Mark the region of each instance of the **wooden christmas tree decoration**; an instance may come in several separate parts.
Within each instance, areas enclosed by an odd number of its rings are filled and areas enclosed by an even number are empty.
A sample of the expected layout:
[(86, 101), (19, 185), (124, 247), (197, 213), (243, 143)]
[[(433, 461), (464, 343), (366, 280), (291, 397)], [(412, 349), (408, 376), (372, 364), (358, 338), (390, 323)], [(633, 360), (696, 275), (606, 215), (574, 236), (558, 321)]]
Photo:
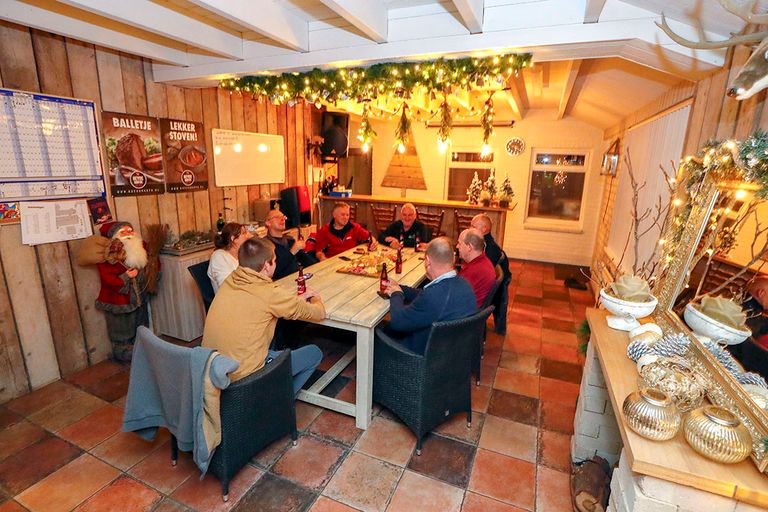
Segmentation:
[(399, 125), (395, 151), (380, 186), (400, 188), (404, 197), (406, 189), (427, 190), (417, 151), (413, 140), (413, 136), (408, 118), (407, 108), (404, 108)]

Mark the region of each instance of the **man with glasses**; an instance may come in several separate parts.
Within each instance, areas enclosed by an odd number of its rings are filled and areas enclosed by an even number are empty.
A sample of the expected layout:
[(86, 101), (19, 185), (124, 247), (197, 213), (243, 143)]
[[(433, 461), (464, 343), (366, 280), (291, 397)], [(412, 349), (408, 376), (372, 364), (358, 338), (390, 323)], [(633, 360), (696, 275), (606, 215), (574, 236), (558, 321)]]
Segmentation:
[(265, 224), (267, 229), (267, 234), (265, 238), (274, 244), (277, 264), (274, 274), (274, 279), (276, 280), (298, 271), (298, 265), (309, 266), (318, 261), (304, 251), (305, 245), (304, 240), (295, 240), (291, 237), (285, 234), (285, 225), (287, 217), (279, 210), (270, 210), (265, 220)]

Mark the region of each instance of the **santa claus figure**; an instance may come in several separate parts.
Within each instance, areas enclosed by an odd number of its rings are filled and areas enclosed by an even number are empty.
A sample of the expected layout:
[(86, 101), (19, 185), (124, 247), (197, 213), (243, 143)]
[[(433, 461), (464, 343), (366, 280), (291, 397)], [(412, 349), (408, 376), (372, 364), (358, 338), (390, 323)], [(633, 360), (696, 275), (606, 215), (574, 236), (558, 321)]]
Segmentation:
[(147, 295), (144, 276), (148, 261), (147, 247), (139, 235), (133, 231), (133, 227), (128, 222), (108, 222), (100, 227), (100, 234), (108, 239), (103, 260), (97, 264), (101, 280), (101, 288), (95, 306), (105, 312), (109, 336), (112, 344), (114, 359), (126, 362), (131, 360), (132, 352), (136, 331), (139, 325), (148, 325)]

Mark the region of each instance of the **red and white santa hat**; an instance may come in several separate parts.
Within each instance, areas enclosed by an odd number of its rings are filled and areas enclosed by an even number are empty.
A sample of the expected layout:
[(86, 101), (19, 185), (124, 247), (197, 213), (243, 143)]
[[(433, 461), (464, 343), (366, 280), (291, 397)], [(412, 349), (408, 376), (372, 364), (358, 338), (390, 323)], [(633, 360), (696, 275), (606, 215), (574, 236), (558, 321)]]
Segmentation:
[(118, 231), (124, 227), (134, 227), (128, 222), (113, 221), (102, 224), (99, 229), (102, 236), (109, 238), (113, 238)]

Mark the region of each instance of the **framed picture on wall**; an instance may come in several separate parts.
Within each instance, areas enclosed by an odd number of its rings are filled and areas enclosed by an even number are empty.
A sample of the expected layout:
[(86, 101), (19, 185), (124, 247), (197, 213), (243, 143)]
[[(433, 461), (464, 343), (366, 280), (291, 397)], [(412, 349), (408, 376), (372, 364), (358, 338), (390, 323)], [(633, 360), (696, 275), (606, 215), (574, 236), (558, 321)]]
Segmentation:
[(601, 170), (600, 174), (603, 175), (614, 176), (617, 174), (620, 151), (620, 140), (618, 137), (603, 155)]

